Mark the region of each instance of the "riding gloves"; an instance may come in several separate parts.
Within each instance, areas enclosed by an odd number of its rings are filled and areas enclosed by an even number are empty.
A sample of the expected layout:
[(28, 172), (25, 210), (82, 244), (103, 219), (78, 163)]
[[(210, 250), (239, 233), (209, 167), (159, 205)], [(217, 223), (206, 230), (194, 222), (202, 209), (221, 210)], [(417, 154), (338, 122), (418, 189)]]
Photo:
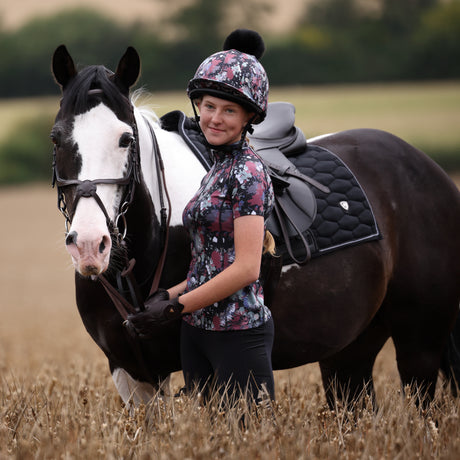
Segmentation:
[(147, 300), (145, 304), (145, 310), (141, 312), (128, 316), (128, 321), (133, 327), (140, 337), (147, 338), (155, 334), (158, 328), (168, 323), (181, 317), (184, 306), (179, 302), (178, 297), (170, 299), (167, 291), (160, 290), (151, 295)]
[(151, 294), (149, 296), (145, 302), (145, 306), (150, 305), (158, 301), (164, 300), (168, 300), (170, 299), (169, 292), (165, 289), (159, 288), (158, 290)]

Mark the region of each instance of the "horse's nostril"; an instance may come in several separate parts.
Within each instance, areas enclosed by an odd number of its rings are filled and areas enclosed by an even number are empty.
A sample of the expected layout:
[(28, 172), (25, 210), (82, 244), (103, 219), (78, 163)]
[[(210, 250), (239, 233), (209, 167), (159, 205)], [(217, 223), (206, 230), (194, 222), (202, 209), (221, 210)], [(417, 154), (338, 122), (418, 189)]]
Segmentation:
[(102, 254), (105, 250), (109, 241), (109, 238), (106, 236), (104, 236), (99, 246), (99, 252)]
[(74, 231), (70, 233), (67, 236), (65, 240), (65, 244), (68, 246), (74, 244), (76, 245), (77, 239), (77, 232)]

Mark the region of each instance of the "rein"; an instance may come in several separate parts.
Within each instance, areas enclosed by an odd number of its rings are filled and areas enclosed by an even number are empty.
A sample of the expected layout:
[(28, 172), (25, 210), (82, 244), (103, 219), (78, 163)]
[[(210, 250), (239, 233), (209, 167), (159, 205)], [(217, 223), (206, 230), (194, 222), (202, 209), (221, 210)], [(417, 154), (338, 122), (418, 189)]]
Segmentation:
[[(53, 151), (53, 172), (52, 187), (57, 186), (58, 196), (58, 209), (64, 215), (67, 235), (79, 200), (83, 198), (94, 198), (106, 218), (108, 229), (115, 237), (116, 244), (121, 247), (127, 234), (127, 223), (125, 215), (133, 201), (136, 183), (140, 183), (140, 155), (138, 143), (138, 131), (133, 109), (133, 133), (129, 155), (129, 162), (127, 174), (123, 178), (113, 179), (99, 179), (91, 180), (65, 179), (61, 178), (57, 170), (56, 157), (56, 145)], [(132, 259), (126, 262), (126, 267), (121, 272), (117, 273), (117, 277), (119, 289), (115, 288), (104, 275), (99, 275), (98, 280), (104, 288), (124, 320), (131, 314), (145, 309), (143, 299), (132, 271), (136, 260)], [(149, 295), (157, 291), (165, 263), (169, 237), (169, 226), (171, 215), (171, 203), (166, 184), (164, 165), (156, 136), (150, 123), (145, 120), (149, 128), (152, 142), (152, 149), (157, 171), (160, 203), (160, 226), (162, 245), (162, 249), (153, 280)], [(115, 219), (111, 220), (105, 207), (97, 192), (97, 187), (101, 184), (108, 184), (128, 187), (124, 200)], [(64, 188), (76, 185), (76, 196), (71, 210), (67, 209)], [(127, 300), (121, 292), (122, 286), (122, 279), (126, 279), (134, 305)], [(119, 225), (120, 218), (123, 224), (123, 232), (120, 232)], [(167, 203), (165, 207), (165, 196)]]
[[(162, 230), (163, 248), (157, 267), (149, 294), (150, 295), (157, 291), (159, 287), (160, 280), (165, 263), (169, 240), (169, 227), (171, 216), (171, 202), (166, 183), (164, 164), (161, 155), (160, 149), (153, 129), (150, 123), (146, 120), (151, 136), (155, 160), (159, 186), (159, 194), (161, 207), (160, 212), (161, 221), (160, 224), (160, 229)], [(167, 200), (168, 207), (166, 209), (164, 201), (163, 190)]]

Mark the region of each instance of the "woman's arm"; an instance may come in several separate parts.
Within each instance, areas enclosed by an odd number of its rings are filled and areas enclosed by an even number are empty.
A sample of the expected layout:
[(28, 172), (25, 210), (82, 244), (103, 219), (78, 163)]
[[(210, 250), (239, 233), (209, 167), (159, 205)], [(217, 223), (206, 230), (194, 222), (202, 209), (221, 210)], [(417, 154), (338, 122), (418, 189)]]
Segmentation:
[(167, 290), (169, 294), (169, 298), (172, 299), (175, 297), (179, 296), (185, 290), (187, 282), (186, 280), (185, 280), (180, 283), (168, 289)]
[[(235, 260), (231, 265), (213, 278), (197, 288), (181, 296), (179, 300), (182, 305), (184, 305), (183, 313), (189, 313), (205, 307), (221, 300), (233, 294), (242, 288), (257, 280), (260, 273), (260, 266), (263, 246), (264, 232), (264, 220), (263, 216), (251, 216), (240, 216), (234, 220), (234, 230)], [(168, 290), (171, 298), (183, 291), (186, 288), (184, 282)], [(176, 288), (182, 286), (181, 292)]]

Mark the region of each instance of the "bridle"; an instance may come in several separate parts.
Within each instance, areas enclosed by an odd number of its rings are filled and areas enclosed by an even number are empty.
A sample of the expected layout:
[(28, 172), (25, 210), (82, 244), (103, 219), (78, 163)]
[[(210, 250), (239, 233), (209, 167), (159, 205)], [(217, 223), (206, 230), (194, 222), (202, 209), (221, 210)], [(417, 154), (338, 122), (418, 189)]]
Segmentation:
[[(72, 219), (78, 203), (81, 198), (94, 198), (106, 218), (107, 226), (111, 234), (114, 235), (116, 243), (120, 246), (126, 235), (127, 231), (127, 227), (125, 215), (134, 198), (135, 187), (140, 181), (140, 155), (138, 145), (138, 133), (137, 126), (133, 113), (133, 121), (132, 128), (133, 134), (130, 140), (130, 145), (128, 157), (128, 166), (126, 174), (120, 178), (110, 178), (89, 180), (69, 179), (65, 179), (60, 177), (57, 167), (57, 146), (55, 145), (53, 151), (53, 161), (52, 165), (53, 173), (52, 184), (53, 188), (57, 186), (58, 203), (57, 204), (59, 210), (65, 217), (66, 234), (68, 234)], [(111, 219), (102, 201), (97, 193), (97, 185), (105, 184), (121, 186), (127, 186), (122, 203), (115, 218)], [(68, 209), (65, 197), (64, 189), (71, 186), (76, 186), (75, 194), (75, 198), (73, 202), (72, 209)], [(102, 93), (102, 90), (90, 90), (89, 93), (94, 94), (98, 92)], [(121, 220), (124, 230), (120, 233), (119, 224)]]
[[(81, 198), (94, 198), (106, 218), (107, 226), (116, 243), (120, 247), (125, 246), (124, 240), (127, 234), (127, 227), (126, 214), (134, 199), (136, 184), (140, 184), (140, 163), (139, 138), (136, 120), (134, 114), (134, 109), (131, 104), (131, 109), (133, 122), (132, 127), (133, 134), (130, 140), (127, 171), (124, 177), (87, 180), (71, 179), (65, 179), (60, 177), (57, 166), (57, 145), (54, 146), (52, 168), (53, 172), (52, 183), (53, 188), (57, 186), (58, 201), (57, 205), (59, 210), (65, 217), (66, 235), (67, 237), (77, 205)], [(152, 126), (147, 121), (150, 131), (157, 173), (160, 203), (160, 226), (162, 250), (155, 273), (150, 293), (155, 292), (158, 288), (165, 260), (168, 245), (169, 227), (171, 208), (170, 198), (167, 190), (163, 163), (158, 143)], [(131, 305), (118, 290), (113, 287), (103, 275), (99, 275), (98, 279), (104, 287), (125, 321), (129, 313), (134, 313), (138, 308), (143, 309), (143, 302), (139, 294), (139, 289), (132, 273), (135, 261), (133, 259), (126, 262), (126, 266), (118, 275), (118, 279), (126, 278), (135, 306)], [(97, 185), (106, 184), (127, 187), (115, 218), (111, 219), (102, 201), (97, 192)], [(76, 186), (75, 197), (71, 210), (68, 209), (65, 196), (65, 189), (71, 186)], [(92, 94), (103, 93), (102, 89), (92, 89), (87, 93)], [(121, 232), (119, 227), (120, 221), (123, 227)], [(168, 208), (165, 203), (165, 196), (168, 203)]]

